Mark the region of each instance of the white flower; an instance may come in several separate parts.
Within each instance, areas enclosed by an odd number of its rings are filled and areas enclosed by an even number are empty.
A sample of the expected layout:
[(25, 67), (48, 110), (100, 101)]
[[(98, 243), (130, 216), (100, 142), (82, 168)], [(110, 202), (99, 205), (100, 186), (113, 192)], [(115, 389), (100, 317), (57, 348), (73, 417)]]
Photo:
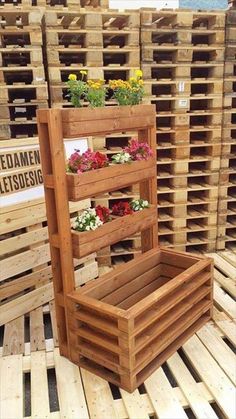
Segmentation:
[(89, 231), (90, 229), (89, 225), (88, 227), (87, 225), (85, 228), (86, 231)]

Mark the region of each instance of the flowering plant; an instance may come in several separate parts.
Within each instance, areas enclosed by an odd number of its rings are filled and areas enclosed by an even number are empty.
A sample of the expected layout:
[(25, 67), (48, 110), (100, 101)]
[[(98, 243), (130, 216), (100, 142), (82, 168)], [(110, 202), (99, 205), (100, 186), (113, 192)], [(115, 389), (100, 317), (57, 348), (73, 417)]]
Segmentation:
[(141, 103), (144, 95), (144, 92), (142, 76), (142, 70), (136, 70), (135, 77), (131, 77), (129, 81), (119, 80), (109, 80), (109, 86), (113, 91), (113, 97), (117, 100), (118, 104), (122, 106), (127, 105), (136, 105)]
[(91, 107), (95, 108), (96, 107), (100, 107), (105, 106), (106, 88), (104, 84), (106, 82), (105, 81), (101, 79), (99, 80), (88, 80), (87, 83), (87, 87), (86, 98), (88, 101)]
[(103, 206), (103, 208), (101, 205), (97, 205), (95, 208), (96, 212), (96, 214), (104, 224), (105, 223), (109, 221), (110, 221), (111, 217), (110, 216), (110, 212), (109, 208)]
[(101, 168), (108, 166), (108, 159), (106, 155), (99, 152), (94, 152), (89, 149), (87, 151), (81, 154), (80, 154), (79, 150), (76, 150), (70, 157), (67, 164), (67, 171), (80, 174), (81, 173)]
[(70, 98), (72, 104), (76, 107), (82, 107), (81, 99), (86, 94), (87, 90), (87, 85), (85, 81), (84, 82), (84, 78), (87, 73), (86, 71), (82, 70), (80, 71), (81, 77), (80, 81), (77, 79), (77, 75), (75, 74), (70, 74), (68, 78), (67, 84), (68, 88), (68, 95)]
[(121, 201), (112, 206), (112, 210), (111, 211), (112, 215), (121, 216), (123, 216), (128, 215), (133, 213), (133, 211), (131, 207), (129, 202), (125, 201)]
[(92, 231), (96, 230), (99, 226), (103, 225), (103, 221), (100, 218), (96, 213), (96, 209), (94, 208), (89, 208), (85, 210), (75, 219), (75, 220), (72, 226), (73, 229), (80, 232), (87, 231)]
[(153, 154), (152, 150), (147, 143), (143, 142), (143, 143), (140, 142), (136, 139), (134, 138), (130, 140), (128, 146), (123, 150), (130, 155), (132, 161), (133, 160), (146, 160), (150, 157), (154, 155)]
[(116, 154), (112, 156), (112, 162), (115, 164), (121, 164), (126, 163), (131, 161), (131, 157), (129, 153), (123, 151), (121, 152)]
[(130, 204), (131, 209), (134, 211), (140, 211), (144, 209), (149, 207), (149, 204), (147, 200), (139, 199), (135, 200), (132, 200)]

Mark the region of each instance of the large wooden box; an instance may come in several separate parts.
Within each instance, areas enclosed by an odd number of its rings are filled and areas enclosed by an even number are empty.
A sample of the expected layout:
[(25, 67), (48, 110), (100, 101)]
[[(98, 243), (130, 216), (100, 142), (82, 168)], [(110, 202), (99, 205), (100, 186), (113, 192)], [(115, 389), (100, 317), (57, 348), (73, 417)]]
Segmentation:
[(71, 360), (81, 366), (130, 392), (136, 388), (159, 366), (172, 354), (195, 332), (206, 322), (210, 319), (213, 304), (212, 297), (212, 261), (208, 258), (204, 258), (163, 248), (156, 248), (145, 253), (100, 278), (93, 281), (67, 296), (67, 303), (69, 315), (70, 356)]

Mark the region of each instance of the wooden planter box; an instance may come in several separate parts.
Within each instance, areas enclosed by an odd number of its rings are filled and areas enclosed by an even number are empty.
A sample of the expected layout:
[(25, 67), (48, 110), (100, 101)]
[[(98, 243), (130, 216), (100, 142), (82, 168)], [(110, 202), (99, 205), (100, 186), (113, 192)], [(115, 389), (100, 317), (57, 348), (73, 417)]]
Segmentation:
[(70, 201), (75, 201), (104, 193), (105, 192), (114, 190), (126, 187), (130, 185), (156, 176), (156, 166), (154, 158), (150, 158), (145, 161), (136, 161), (129, 163), (112, 165), (104, 168), (78, 174), (68, 173), (66, 175), (67, 181), (68, 197)]
[(142, 231), (156, 224), (156, 216), (157, 210), (155, 206), (151, 205), (150, 207), (141, 211), (137, 211), (132, 214), (121, 217), (117, 217), (111, 221), (103, 225), (94, 231), (84, 232), (71, 231), (72, 235), (73, 255), (76, 259), (85, 256), (114, 243), (134, 234), (139, 231)]
[(79, 290), (67, 295), (67, 301), (69, 313), (70, 355), (71, 360), (82, 367), (131, 392), (136, 388), (192, 335), (206, 322), (210, 319), (213, 305), (212, 294), (212, 261), (208, 258), (203, 258), (162, 248), (157, 248), (149, 251), (132, 261), (127, 263), (98, 279), (90, 282)]

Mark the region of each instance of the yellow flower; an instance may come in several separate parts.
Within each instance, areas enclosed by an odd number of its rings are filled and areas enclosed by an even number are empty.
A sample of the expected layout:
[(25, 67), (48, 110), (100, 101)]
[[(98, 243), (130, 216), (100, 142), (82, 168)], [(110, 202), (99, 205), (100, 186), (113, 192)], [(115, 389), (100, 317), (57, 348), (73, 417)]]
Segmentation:
[(76, 74), (70, 74), (68, 78), (70, 81), (76, 81), (77, 79), (77, 78)]
[(141, 78), (143, 75), (143, 74), (142, 70), (136, 70), (135, 72), (136, 76)]
[(143, 80), (140, 80), (138, 81), (139, 85), (143, 85), (144, 84)]
[(134, 77), (132, 77), (128, 80), (131, 82), (135, 82), (136, 80), (136, 78)]
[(87, 75), (87, 71), (83, 70), (82, 71), (81, 69), (80, 74), (85, 75)]

